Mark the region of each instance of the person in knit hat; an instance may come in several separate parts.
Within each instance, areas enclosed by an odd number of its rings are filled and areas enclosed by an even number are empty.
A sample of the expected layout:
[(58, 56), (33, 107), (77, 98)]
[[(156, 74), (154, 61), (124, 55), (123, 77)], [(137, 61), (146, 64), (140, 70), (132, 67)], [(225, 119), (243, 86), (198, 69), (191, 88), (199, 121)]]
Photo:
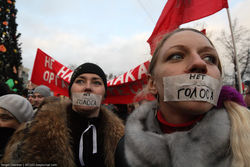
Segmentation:
[(44, 85), (39, 85), (41, 86), (36, 87), (33, 92), (33, 99), (34, 105), (33, 103), (34, 108), (35, 108), (39, 107), (42, 103), (44, 101), (45, 97), (47, 97), (51, 96), (51, 93), (50, 88)]
[[(46, 98), (42, 106), (38, 108), (36, 115), (33, 120), (28, 126), (28, 128), (23, 130), (23, 140), (19, 141), (14, 141), (13, 145), (20, 143), (24, 144), (18, 148), (9, 146), (6, 150), (9, 154), (3, 157), (3, 162), (6, 163), (17, 162), (21, 164), (28, 162), (36, 163), (40, 162), (48, 164), (52, 163), (63, 167), (76, 166), (99, 167), (114, 167), (114, 153), (118, 142), (124, 134), (124, 128), (123, 121), (117, 117), (114, 113), (106, 108), (102, 103), (107, 95), (107, 82), (105, 73), (99, 66), (93, 63), (84, 63), (75, 69), (72, 75), (68, 90), (70, 99), (62, 99), (55, 97)], [(22, 155), (17, 158), (13, 155)]]
[(15, 131), (21, 124), (21, 123), (26, 122), (32, 119), (33, 115), (33, 109), (29, 101), (25, 98), (19, 95), (13, 94), (8, 94), (0, 97), (0, 159), (1, 159), (7, 143)]

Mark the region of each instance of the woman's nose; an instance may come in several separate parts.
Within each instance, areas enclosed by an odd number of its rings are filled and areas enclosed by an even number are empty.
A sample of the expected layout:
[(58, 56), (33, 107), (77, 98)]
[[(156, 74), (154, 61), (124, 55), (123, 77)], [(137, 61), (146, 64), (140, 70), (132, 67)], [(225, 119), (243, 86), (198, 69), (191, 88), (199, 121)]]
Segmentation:
[(86, 82), (85, 86), (84, 87), (84, 92), (88, 92), (92, 90), (91, 85), (91, 83), (90, 82)]
[(201, 73), (206, 74), (207, 72), (207, 65), (205, 61), (199, 56), (201, 55), (195, 54), (194, 53), (190, 59), (189, 64), (187, 67), (186, 72), (189, 73)]

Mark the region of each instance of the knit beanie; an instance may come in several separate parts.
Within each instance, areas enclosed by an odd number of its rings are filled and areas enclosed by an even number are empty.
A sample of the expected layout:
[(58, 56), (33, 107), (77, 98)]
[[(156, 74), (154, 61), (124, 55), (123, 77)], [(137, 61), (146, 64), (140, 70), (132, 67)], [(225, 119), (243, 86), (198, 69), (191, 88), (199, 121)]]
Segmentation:
[(9, 94), (0, 97), (0, 107), (8, 111), (13, 115), (15, 116), (15, 117), (20, 123), (28, 121), (32, 119), (33, 115), (33, 110), (32, 106), (29, 101), (25, 98), (19, 95), (15, 94)]
[(33, 92), (33, 94), (36, 93), (38, 93), (45, 97), (51, 96), (50, 88), (48, 88), (48, 87), (44, 85), (39, 85), (41, 86), (36, 87)]
[(85, 63), (81, 65), (76, 68), (73, 73), (71, 77), (71, 78), (68, 91), (69, 93), (69, 97), (71, 97), (71, 88), (73, 83), (78, 76), (85, 73), (89, 73), (98, 75), (103, 81), (105, 88), (105, 95), (106, 97), (107, 89), (107, 81), (106, 76), (104, 72), (98, 65), (91, 63)]

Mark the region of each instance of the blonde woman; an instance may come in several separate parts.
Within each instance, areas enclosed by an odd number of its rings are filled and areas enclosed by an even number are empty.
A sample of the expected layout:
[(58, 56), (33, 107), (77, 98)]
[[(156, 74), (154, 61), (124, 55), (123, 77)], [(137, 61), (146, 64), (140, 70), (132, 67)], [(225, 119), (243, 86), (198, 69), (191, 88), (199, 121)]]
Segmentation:
[[(148, 87), (148, 91), (158, 99), (152, 102), (146, 103), (141, 106), (131, 114), (127, 121), (124, 140), (124, 146), (121, 141), (115, 153), (120, 154), (124, 153), (124, 161), (116, 159), (116, 166), (120, 166), (147, 167), (181, 167), (185, 166), (194, 167), (227, 167), (231, 166), (244, 167), (250, 166), (250, 112), (244, 105), (242, 96), (234, 89), (229, 87), (224, 87), (221, 92), (222, 71), (220, 62), (217, 51), (211, 41), (202, 33), (194, 29), (185, 28), (174, 31), (164, 36), (158, 45), (153, 55), (149, 68)], [(219, 102), (217, 107), (218, 98)]]

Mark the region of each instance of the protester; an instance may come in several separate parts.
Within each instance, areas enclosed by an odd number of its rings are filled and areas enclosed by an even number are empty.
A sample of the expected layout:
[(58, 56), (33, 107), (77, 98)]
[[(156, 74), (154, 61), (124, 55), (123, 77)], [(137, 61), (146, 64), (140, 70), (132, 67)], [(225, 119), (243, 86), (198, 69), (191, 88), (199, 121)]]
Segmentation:
[(28, 100), (21, 96), (14, 94), (6, 94), (8, 95), (1, 96), (0, 99), (0, 159), (2, 158), (4, 151), (6, 145), (10, 138), (18, 127), (24, 122), (31, 120), (33, 115), (33, 110), (31, 105)]
[(37, 108), (41, 105), (45, 98), (51, 96), (51, 93), (50, 88), (44, 85), (39, 85), (41, 86), (36, 87), (33, 92), (33, 104), (35, 108)]
[[(45, 99), (43, 105), (39, 108), (33, 121), (15, 134), (19, 136), (19, 140), (11, 141), (9, 146), (6, 149), (6, 153), (3, 159), (3, 162), (8, 164), (12, 162), (19, 163), (31, 163), (52, 164), (62, 167), (80, 166), (95, 167), (114, 167), (114, 153), (118, 142), (124, 134), (124, 126), (121, 120), (113, 113), (101, 105), (102, 101), (105, 99), (107, 91), (107, 83), (105, 74), (101, 68), (95, 64), (90, 63), (86, 63), (79, 66), (73, 73), (69, 86), (69, 96), (72, 102), (66, 101), (62, 101), (62, 98), (52, 97)], [(22, 143), (17, 147), (19, 148), (11, 147), (17, 143)], [(17, 157), (13, 155), (20, 155)]]
[(31, 104), (34, 110), (36, 107), (34, 105), (34, 101), (33, 94), (34, 90), (32, 89), (28, 89), (28, 93), (27, 98), (28, 100)]
[(224, 86), (221, 91), (222, 70), (216, 49), (209, 39), (199, 31), (192, 29), (184, 28), (165, 35), (157, 47), (153, 55), (149, 68), (148, 91), (158, 99), (152, 102), (144, 103), (129, 116), (126, 124), (124, 141), (120, 140), (116, 154), (116, 166), (151, 167), (175, 167), (190, 166), (194, 167), (241, 166), (250, 166), (250, 129), (249, 125), (250, 119), (250, 112), (244, 105), (243, 96), (233, 88)]

